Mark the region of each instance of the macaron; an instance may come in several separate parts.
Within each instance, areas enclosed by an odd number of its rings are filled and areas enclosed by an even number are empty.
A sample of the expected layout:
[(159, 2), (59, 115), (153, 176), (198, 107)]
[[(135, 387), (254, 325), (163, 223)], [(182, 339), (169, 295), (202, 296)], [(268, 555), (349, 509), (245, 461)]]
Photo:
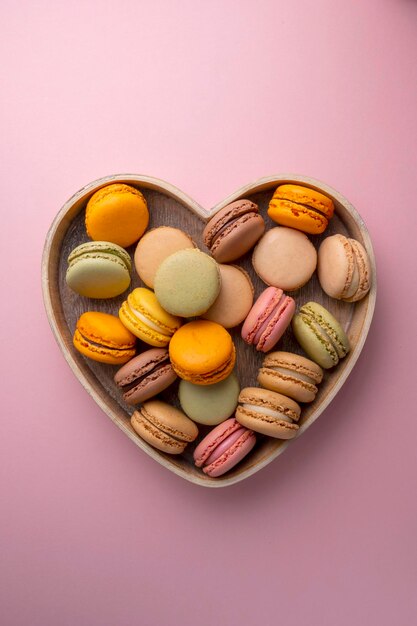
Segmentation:
[(297, 354), (281, 351), (278, 351), (267, 354), (259, 371), (257, 379), (259, 384), (264, 388), (277, 392), (294, 399), (298, 402), (311, 402), (315, 399), (318, 389), (317, 385), (322, 381), (323, 376), (323, 372), (320, 366), (314, 362)]
[(242, 427), (233, 417), (215, 427), (209, 433), (199, 444), (196, 448), (193, 455), (196, 467), (201, 467), (204, 473), (211, 477), (217, 477), (223, 475), (238, 464), (253, 448), (256, 442), (256, 436), (252, 431)]
[(294, 334), (298, 342), (308, 356), (323, 368), (328, 369), (333, 367), (350, 351), (350, 345), (349, 340), (340, 324), (334, 316), (326, 309), (321, 305), (315, 302), (309, 302), (300, 308), (300, 311), (294, 317), (292, 321), (292, 326)]
[(142, 193), (134, 187), (120, 183), (114, 183), (101, 188), (92, 195), (87, 204), (86, 210), (85, 223), (88, 236), (93, 240), (108, 241), (119, 245), (125, 248), (136, 242), (142, 235), (148, 226), (149, 214), (146, 201)]
[(141, 279), (148, 287), (153, 288), (156, 272), (163, 260), (175, 252), (183, 249), (194, 248), (195, 245), (191, 237), (180, 229), (168, 226), (162, 226), (150, 230), (138, 241), (134, 256), (134, 261), (137, 273)]
[(271, 437), (282, 439), (290, 439), (296, 436), (299, 427), (296, 423), (299, 419), (301, 410), (298, 404), (288, 397), (272, 391), (265, 389), (253, 387), (249, 387), (241, 390), (239, 397), (239, 404), (236, 411), (236, 418), (239, 423), (248, 428)]
[(156, 272), (154, 286), (156, 296), (162, 307), (171, 314), (183, 317), (192, 317), (201, 315), (209, 309), (219, 295), (221, 284), (221, 280), (219, 266), (213, 258), (197, 249), (185, 249), (168, 256), (161, 264)]
[(128, 295), (127, 300), (123, 302), (119, 312), (119, 316), (121, 321), (134, 335), (150, 345), (157, 347), (163, 347), (167, 346), (172, 336), (181, 325), (180, 319), (166, 312), (159, 303), (155, 295), (151, 290), (144, 288), (136, 288)]
[(252, 258), (253, 267), (260, 278), (267, 284), (289, 291), (295, 290), (307, 283), (316, 269), (317, 261), (317, 253), (312, 243), (305, 234), (291, 228), (278, 227), (268, 230), (259, 242), (254, 251)]
[(175, 381), (177, 377), (171, 365), (169, 358), (168, 350), (161, 348), (155, 348), (146, 351), (138, 355), (129, 361), (118, 370), (114, 377), (114, 381), (122, 392), (124, 401), (130, 405), (135, 405), (145, 401), (163, 391)]
[(249, 276), (246, 271), (239, 267), (232, 265), (227, 265), (223, 264), (219, 266), (221, 281), (221, 286), (219, 294), (214, 303), (207, 312), (202, 315), (202, 317), (220, 324), (226, 328), (231, 328), (240, 324), (247, 316), (253, 304), (254, 287)]
[(170, 454), (181, 454), (189, 443), (195, 440), (198, 434), (198, 429), (195, 423), (191, 420), (182, 412), (176, 408), (164, 402), (157, 400), (149, 400), (142, 405), (139, 411), (135, 411), (131, 417), (131, 424), (136, 433), (149, 444), (160, 451)]
[(371, 268), (367, 253), (361, 243), (352, 238), (348, 238), (340, 234), (336, 234), (325, 239), (320, 246), (318, 253), (318, 276), (321, 287), (330, 297), (349, 302), (356, 302), (363, 298), (369, 291), (371, 284)]
[(291, 297), (286, 295), (281, 289), (274, 287), (269, 287), (263, 291), (256, 301), (249, 313), (242, 327), (241, 336), (246, 343), (254, 345), (258, 351), (267, 352), (273, 348), (273, 347), (282, 336), (290, 323), (295, 311), (295, 301)]
[(233, 373), (223, 381), (207, 386), (196, 385), (185, 380), (180, 380), (178, 396), (181, 406), (186, 415), (196, 422), (202, 424), (214, 426), (222, 422), (231, 416), (235, 411), (238, 401), (240, 386), (236, 375)]
[(76, 327), (73, 338), (73, 345), (80, 353), (89, 358), (96, 361), (108, 364), (123, 364), (132, 358), (135, 354), (135, 347), (136, 339), (134, 335), (126, 329), (117, 317), (113, 315), (100, 312), (90, 311), (82, 314), (77, 321)]
[(169, 353), (172, 365), (178, 376), (183, 379), (199, 385), (210, 385), (222, 381), (230, 375), (235, 364), (236, 352), (231, 336), (222, 326), (213, 322), (204, 320), (197, 320), (186, 324), (177, 331), (172, 338), (169, 347)]
[(246, 199), (241, 199), (229, 204), (215, 214), (205, 227), (203, 233), (204, 242), (218, 263), (227, 263), (238, 259), (251, 249), (262, 235), (265, 229), (265, 224), (263, 218), (259, 213), (259, 207), (254, 203)]
[(131, 260), (129, 254), (121, 247), (110, 242), (100, 241), (84, 243), (76, 247), (70, 254), (68, 258), (68, 266), (66, 274), (66, 282), (71, 289), (80, 295), (91, 298), (111, 298), (121, 294), (129, 287), (131, 279)]
[(334, 203), (329, 197), (320, 192), (305, 186), (289, 184), (285, 184), (277, 187), (269, 204), (268, 213), (269, 217), (277, 223), (286, 226), (311, 234), (319, 234), (324, 232), (328, 224), (334, 213)]

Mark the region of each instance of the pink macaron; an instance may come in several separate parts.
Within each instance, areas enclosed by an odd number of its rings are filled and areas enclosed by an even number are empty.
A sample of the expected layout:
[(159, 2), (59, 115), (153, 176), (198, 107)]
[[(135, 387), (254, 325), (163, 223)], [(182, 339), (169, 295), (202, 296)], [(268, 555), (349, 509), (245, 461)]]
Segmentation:
[(222, 475), (231, 469), (245, 457), (252, 449), (257, 441), (254, 432), (240, 425), (235, 418), (231, 418), (217, 426), (204, 438), (196, 448), (193, 455), (196, 467), (202, 467), (204, 473), (211, 477), (217, 477)]
[(258, 351), (267, 352), (272, 349), (284, 333), (290, 323), (295, 311), (295, 302), (293, 298), (284, 294), (283, 290), (275, 287), (269, 287), (261, 293), (249, 313), (242, 327), (241, 336), (246, 343), (255, 345)]

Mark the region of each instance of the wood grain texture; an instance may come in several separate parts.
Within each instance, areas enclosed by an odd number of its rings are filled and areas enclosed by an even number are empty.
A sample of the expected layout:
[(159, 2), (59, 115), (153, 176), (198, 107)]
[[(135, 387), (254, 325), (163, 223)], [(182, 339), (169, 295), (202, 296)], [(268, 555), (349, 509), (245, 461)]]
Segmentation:
[[(52, 224), (46, 239), (42, 263), (42, 280), (44, 300), (49, 322), (61, 349), (73, 372), (102, 409), (132, 441), (162, 465), (186, 479), (203, 486), (220, 487), (238, 482), (260, 469), (284, 451), (292, 443), (272, 439), (258, 435), (258, 443), (250, 455), (225, 476), (215, 479), (208, 477), (192, 465), (192, 445), (181, 457), (173, 457), (155, 450), (139, 438), (131, 427), (129, 418), (134, 409), (124, 403), (113, 381), (116, 367), (102, 364), (86, 359), (73, 348), (72, 335), (79, 315), (88, 310), (98, 310), (116, 314), (126, 294), (110, 300), (91, 300), (77, 295), (68, 288), (65, 281), (68, 254), (77, 245), (88, 240), (84, 224), (85, 206), (90, 196), (99, 188), (112, 182), (123, 182), (140, 188), (147, 200), (150, 212), (150, 228), (162, 225), (176, 226), (186, 231), (203, 251), (208, 252), (202, 241), (203, 225), (214, 213), (233, 200), (246, 197), (258, 204), (268, 228), (276, 226), (265, 213), (276, 185), (290, 182), (301, 183), (323, 192), (332, 198), (336, 208), (335, 215), (324, 235), (310, 237), (317, 249), (324, 237), (336, 233), (341, 233), (359, 240), (367, 249), (372, 269), (372, 287), (368, 295), (356, 304), (346, 303), (329, 298), (321, 289), (316, 273), (303, 288), (291, 293), (298, 307), (310, 300), (320, 302), (338, 318), (346, 330), (353, 349), (333, 370), (326, 372), (315, 401), (303, 407), (298, 437), (315, 421), (339, 390), (351, 371), (362, 349), (372, 319), (376, 296), (376, 280), (375, 261), (369, 234), (360, 216), (348, 201), (328, 186), (312, 179), (290, 174), (264, 178), (242, 188), (208, 211), (199, 206), (196, 202), (168, 183), (151, 177), (125, 174), (103, 178), (88, 185), (75, 194), (63, 207)], [(256, 374), (264, 356), (241, 340), (240, 327), (230, 330), (237, 349), (236, 371), (242, 387), (256, 385)], [(253, 271), (250, 252), (238, 262), (250, 275), (255, 287), (255, 299), (266, 286)], [(290, 328), (275, 348), (303, 354)], [(160, 395), (162, 399), (178, 406), (177, 383)], [(132, 288), (143, 285), (134, 271)], [(206, 434), (207, 428), (199, 425), (200, 434), (197, 442)], [(145, 350), (148, 346), (141, 344), (137, 351)], [(134, 245), (129, 250), (133, 259)]]

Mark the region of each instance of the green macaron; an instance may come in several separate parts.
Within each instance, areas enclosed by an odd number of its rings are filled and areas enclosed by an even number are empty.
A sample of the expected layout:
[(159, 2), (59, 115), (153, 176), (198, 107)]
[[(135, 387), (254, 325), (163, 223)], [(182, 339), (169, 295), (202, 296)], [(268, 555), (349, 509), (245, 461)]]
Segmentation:
[(213, 304), (219, 294), (221, 285), (221, 278), (218, 264), (213, 258), (197, 249), (185, 249), (176, 252), (166, 258), (159, 266), (156, 272), (154, 283), (154, 290), (157, 298), (162, 307), (171, 314), (182, 317), (193, 317), (205, 313)]
[(66, 274), (66, 282), (71, 289), (80, 295), (96, 299), (113, 297), (121, 294), (129, 287), (131, 279), (131, 259), (126, 250), (116, 244), (103, 241), (94, 241), (81, 244), (72, 251), (68, 258), (68, 266)]
[(299, 313), (295, 315), (292, 321), (292, 327), (297, 340), (307, 355), (324, 369), (328, 369), (333, 367), (350, 351), (350, 345), (349, 340), (340, 324), (332, 314), (320, 304), (313, 302), (309, 302), (300, 308)]
[(222, 422), (232, 415), (237, 407), (240, 390), (240, 386), (236, 376), (233, 372), (230, 376), (221, 382), (206, 386), (196, 385), (182, 379), (179, 386), (179, 401), (184, 412), (194, 421), (201, 424), (210, 425), (216, 425)]

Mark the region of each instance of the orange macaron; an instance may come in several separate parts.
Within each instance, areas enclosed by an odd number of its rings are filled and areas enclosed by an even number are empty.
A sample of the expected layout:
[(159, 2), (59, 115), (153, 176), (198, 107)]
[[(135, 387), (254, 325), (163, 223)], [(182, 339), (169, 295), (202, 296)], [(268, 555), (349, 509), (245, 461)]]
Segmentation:
[(140, 190), (132, 186), (121, 183), (114, 183), (101, 188), (94, 193), (88, 201), (86, 209), (85, 222), (87, 233), (91, 239), (115, 243), (124, 248), (133, 244), (144, 234), (149, 222), (149, 214), (146, 201)]
[(93, 311), (89, 311), (82, 314), (78, 320), (73, 338), (74, 347), (83, 355), (93, 360), (108, 364), (112, 364), (116, 365), (125, 363), (135, 355), (135, 348), (136, 338), (129, 330), (125, 328), (121, 322), (116, 316), (105, 313)]
[(187, 323), (174, 334), (169, 345), (169, 351), (172, 367), (179, 377), (198, 385), (210, 385), (222, 381), (232, 372), (236, 357), (236, 351), (230, 334), (220, 325), (214, 322), (203, 320), (198, 320)]
[(334, 203), (329, 197), (311, 188), (299, 185), (289, 184), (284, 184), (277, 187), (269, 204), (268, 213), (269, 217), (278, 224), (292, 228), (311, 234), (319, 234), (324, 232), (334, 212)]

